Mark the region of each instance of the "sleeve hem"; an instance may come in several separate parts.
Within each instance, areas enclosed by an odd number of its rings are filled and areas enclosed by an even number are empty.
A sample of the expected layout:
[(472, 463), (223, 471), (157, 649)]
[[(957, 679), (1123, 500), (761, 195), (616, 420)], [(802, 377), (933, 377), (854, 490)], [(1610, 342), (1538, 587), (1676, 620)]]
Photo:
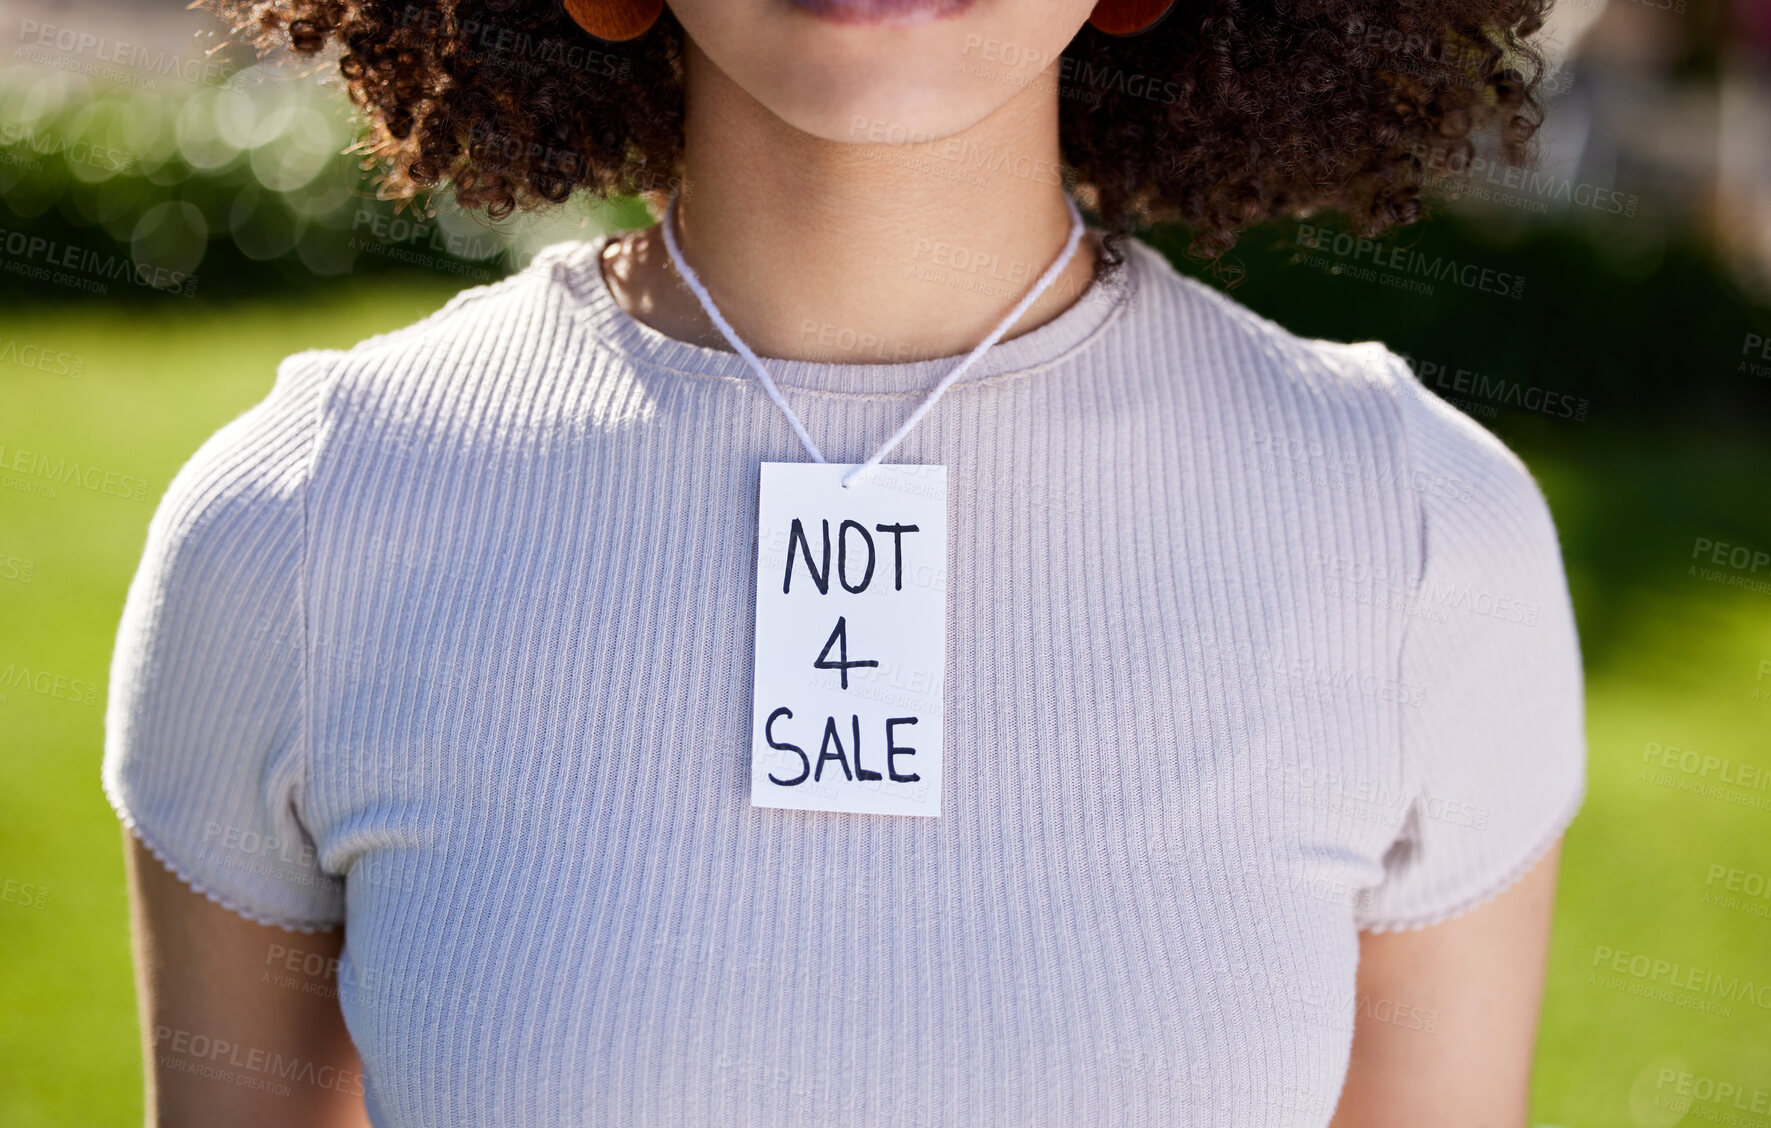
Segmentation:
[(171, 873), (194, 892), (203, 896), (209, 901), (255, 924), (311, 935), (336, 929), (346, 922), (341, 918), (293, 918), (258, 912), (200, 882), (175, 860), (137, 820), (106, 780), (105, 794), (118, 817), (133, 836)]
[(1552, 820), (1547, 829), (1521, 858), (1501, 876), (1445, 908), (1434, 912), (1394, 918), (1358, 918), (1357, 927), (1359, 932), (1381, 933), (1417, 931), (1460, 917), (1491, 902), (1509, 890), (1530, 872), (1564, 833), (1582, 808), (1587, 794), (1587, 784), (1583, 773), (1577, 789)]

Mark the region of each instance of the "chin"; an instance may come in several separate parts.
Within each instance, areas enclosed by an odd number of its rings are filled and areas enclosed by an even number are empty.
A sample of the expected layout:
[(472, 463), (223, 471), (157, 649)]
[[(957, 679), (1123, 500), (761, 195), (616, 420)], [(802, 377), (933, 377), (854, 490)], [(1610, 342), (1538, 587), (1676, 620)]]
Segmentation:
[(1023, 93), (1037, 93), (1047, 81), (1040, 74), (1056, 59), (1087, 17), (1091, 4), (1072, 0), (673, 0), (672, 8), (698, 49), (750, 96), (792, 128), (827, 141), (896, 144), (936, 141), (972, 128)]
[(927, 73), (922, 68), (906, 68), (900, 58), (889, 58), (870, 67), (804, 68), (765, 90), (748, 91), (778, 117), (797, 130), (828, 141), (881, 144), (925, 143), (956, 135), (978, 124), (1013, 98), (1019, 89), (977, 91), (971, 84), (941, 80), (948, 76)]

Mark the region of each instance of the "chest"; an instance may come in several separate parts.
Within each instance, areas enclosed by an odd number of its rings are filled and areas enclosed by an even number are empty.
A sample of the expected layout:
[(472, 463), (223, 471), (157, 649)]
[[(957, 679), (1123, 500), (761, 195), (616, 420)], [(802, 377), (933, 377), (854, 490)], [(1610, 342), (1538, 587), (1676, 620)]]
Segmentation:
[(356, 577), (315, 606), (313, 821), (323, 864), (347, 873), (350, 927), (343, 1001), (386, 1123), (566, 1123), (584, 1106), (609, 1110), (610, 1122), (1019, 1124), (1145, 1123), (1185, 1116), (1228, 1123), (1325, 1123), (1337, 1097), (1353, 1020), (1353, 898), (1381, 875), (1381, 855), (1398, 822), (1394, 723), (1408, 691), (1386, 676), (1392, 616), (1330, 584), (1321, 562), (1349, 548), (1282, 535), (1236, 537), (1193, 492), (1158, 481), (955, 491), (949, 522), (943, 815), (938, 819), (843, 815), (750, 807), (751, 632), (755, 579), (754, 507), (664, 482), (610, 489), (535, 520), (369, 522), (330, 530), (315, 566)]

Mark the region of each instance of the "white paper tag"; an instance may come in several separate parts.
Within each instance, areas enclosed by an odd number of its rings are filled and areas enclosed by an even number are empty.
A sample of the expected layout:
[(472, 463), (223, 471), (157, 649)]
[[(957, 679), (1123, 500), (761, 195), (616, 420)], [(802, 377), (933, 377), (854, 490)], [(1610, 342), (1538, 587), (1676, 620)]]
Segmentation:
[(753, 806), (873, 814), (939, 816), (942, 789), (943, 703), (946, 644), (946, 466), (880, 464), (845, 489), (840, 481), (853, 465), (764, 462), (760, 485), (751, 798)]

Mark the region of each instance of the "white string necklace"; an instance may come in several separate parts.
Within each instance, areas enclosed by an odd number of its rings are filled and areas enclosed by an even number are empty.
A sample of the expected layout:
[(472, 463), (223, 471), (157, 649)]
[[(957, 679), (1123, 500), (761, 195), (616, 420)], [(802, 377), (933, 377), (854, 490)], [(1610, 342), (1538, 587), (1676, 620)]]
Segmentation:
[[(1072, 200), (1064, 198), (1072, 221), (1062, 251), (1030, 289), (991, 332), (957, 363), (930, 391), (904, 421), (868, 460), (852, 468), (841, 480), (845, 488), (889, 454), (929, 412), (942, 395), (992, 347), (996, 344), (1063, 272), (1078, 249), (1084, 230), (1083, 218)], [(781, 411), (815, 463), (828, 462), (755, 353), (743, 342), (720, 312), (706, 288), (683, 257), (674, 232), (678, 200), (673, 193), (662, 222), (664, 241), (674, 268), (725, 339), (754, 372), (767, 395)]]
[[(939, 817), (942, 803), (945, 718), (948, 495), (946, 465), (879, 464), (930, 411), (942, 395), (1018, 322), (1071, 262), (1085, 230), (1081, 214), (1066, 196), (1071, 226), (1061, 253), (994, 329), (950, 369), (865, 464), (833, 465), (825, 458), (758, 357), (736, 334), (682, 254), (675, 234), (678, 200), (673, 196), (663, 218), (663, 236), (673, 266), (732, 349), (742, 357), (809, 453), (812, 463), (762, 461), (758, 471), (756, 600), (751, 727), (751, 802), (754, 807), (837, 813)], [(865, 473), (869, 489), (848, 488)]]

